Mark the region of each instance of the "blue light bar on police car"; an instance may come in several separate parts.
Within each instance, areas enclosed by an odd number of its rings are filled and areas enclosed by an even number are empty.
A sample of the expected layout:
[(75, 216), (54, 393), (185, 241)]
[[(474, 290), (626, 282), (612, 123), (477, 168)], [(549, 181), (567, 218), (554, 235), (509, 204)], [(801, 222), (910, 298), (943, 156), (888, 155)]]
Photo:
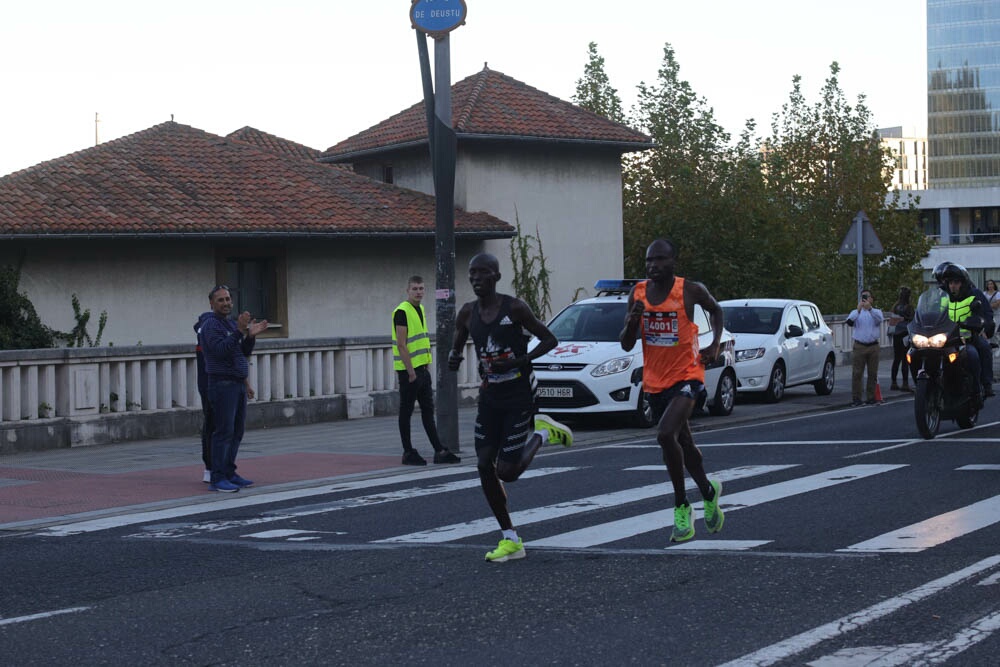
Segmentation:
[(606, 293), (628, 293), (634, 285), (642, 281), (639, 279), (601, 279), (595, 283), (594, 288), (596, 291)]

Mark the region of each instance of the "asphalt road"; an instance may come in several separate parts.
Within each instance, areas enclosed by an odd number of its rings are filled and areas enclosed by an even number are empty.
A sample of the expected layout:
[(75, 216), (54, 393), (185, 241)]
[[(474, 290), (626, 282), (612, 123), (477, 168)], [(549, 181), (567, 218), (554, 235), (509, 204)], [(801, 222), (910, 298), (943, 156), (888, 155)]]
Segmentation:
[(692, 543), (668, 545), (672, 498), (652, 433), (599, 445), (545, 451), (523, 480), (508, 486), (515, 523), (527, 546), (527, 558), (504, 564), (484, 563), (483, 555), (499, 538), (471, 465), (419, 470), (260, 497), (259, 504), (227, 507), (227, 500), (139, 516), (121, 515), (113, 523), (61, 525), (1, 538), (4, 573), (0, 650), (7, 665), (157, 664), (172, 665), (437, 664), (552, 664), (791, 665), (922, 664), (995, 665), (1000, 643), (1000, 405), (991, 400), (975, 429), (961, 431), (949, 421), (932, 442), (916, 437), (910, 399), (879, 406), (828, 411), (728, 425), (726, 420), (704, 420), (697, 436), (711, 474), (724, 480), (725, 529), (709, 536), (700, 520)]

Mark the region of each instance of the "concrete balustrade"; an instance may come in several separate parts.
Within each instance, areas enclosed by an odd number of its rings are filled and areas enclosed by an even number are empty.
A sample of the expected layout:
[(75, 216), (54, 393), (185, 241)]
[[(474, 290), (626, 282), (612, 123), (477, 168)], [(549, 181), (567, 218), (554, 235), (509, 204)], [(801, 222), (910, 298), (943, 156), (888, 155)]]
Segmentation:
[[(184, 433), (197, 434), (201, 420), (201, 405), (197, 385), (197, 365), (192, 345), (147, 346), (0, 351), (0, 453), (104, 443), (139, 438), (175, 436)], [(249, 380), (256, 394), (248, 406), (248, 428), (390, 414), (397, 409), (396, 376), (393, 366), (391, 341), (387, 337), (346, 339), (259, 340), (250, 359)], [(475, 363), (464, 363), (458, 378), (460, 394), (465, 400), (475, 396), (479, 381)], [(470, 343), (465, 359), (475, 359)]]
[[(105, 443), (131, 439), (196, 434), (201, 424), (201, 406), (197, 386), (197, 365), (192, 345), (149, 346), (0, 351), (0, 453)], [(259, 340), (250, 361), (250, 382), (257, 396), (248, 405), (248, 428), (393, 414), (399, 405), (390, 339), (373, 337), (347, 339)], [(470, 341), (457, 377), (460, 401), (474, 400), (480, 382)], [(840, 315), (826, 318), (831, 327), (839, 364), (850, 360), (851, 330)], [(883, 330), (882, 345), (891, 344)]]

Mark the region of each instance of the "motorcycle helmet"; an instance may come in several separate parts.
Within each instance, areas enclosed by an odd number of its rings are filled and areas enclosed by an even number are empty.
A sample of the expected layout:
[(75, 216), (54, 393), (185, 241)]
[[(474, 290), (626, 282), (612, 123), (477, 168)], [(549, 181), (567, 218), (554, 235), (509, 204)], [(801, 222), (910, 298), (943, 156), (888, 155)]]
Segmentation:
[(946, 261), (941, 263), (934, 269), (933, 276), (936, 281), (944, 290), (948, 291), (948, 281), (956, 279), (961, 280), (963, 287), (971, 283), (971, 279), (967, 270), (961, 265)]

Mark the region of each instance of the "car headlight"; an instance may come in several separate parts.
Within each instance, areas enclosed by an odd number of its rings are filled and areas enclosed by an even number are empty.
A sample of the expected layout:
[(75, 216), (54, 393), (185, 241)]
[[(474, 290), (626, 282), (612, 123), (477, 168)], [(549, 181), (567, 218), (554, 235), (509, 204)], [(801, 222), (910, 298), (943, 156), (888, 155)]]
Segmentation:
[(941, 333), (928, 337), (918, 334), (911, 335), (911, 342), (914, 347), (919, 348), (939, 348), (944, 347), (948, 338), (946, 334)]
[(627, 370), (631, 367), (633, 360), (633, 355), (608, 360), (598, 365), (591, 371), (591, 375), (595, 377), (600, 377), (622, 372)]
[(737, 350), (735, 357), (737, 362), (749, 361), (761, 358), (765, 355), (765, 348), (753, 348), (749, 349)]

